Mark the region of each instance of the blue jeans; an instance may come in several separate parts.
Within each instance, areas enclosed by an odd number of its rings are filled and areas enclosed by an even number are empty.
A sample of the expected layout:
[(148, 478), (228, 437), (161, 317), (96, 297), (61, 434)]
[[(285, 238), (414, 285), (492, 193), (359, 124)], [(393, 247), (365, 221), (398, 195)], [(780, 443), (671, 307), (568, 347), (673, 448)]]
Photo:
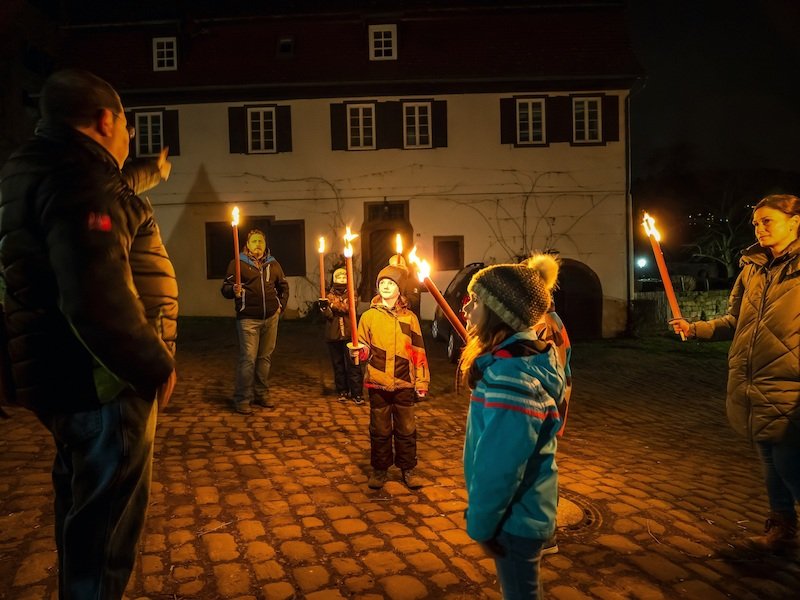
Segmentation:
[(265, 400), (269, 398), (269, 385), (268, 380), (271, 364), (271, 356), (276, 344), (279, 315), (278, 311), (265, 320), (257, 319), (237, 319), (237, 333), (239, 341), (239, 358), (237, 367), (236, 388), (234, 394), (234, 401), (235, 405), (244, 404), (250, 404), (254, 398)]
[(785, 443), (758, 442), (757, 447), (761, 458), (771, 511), (787, 514), (795, 514), (795, 503), (800, 501), (800, 447)]
[(154, 400), (145, 400), (129, 392), (123, 392), (119, 398), (96, 409), (72, 414), (38, 413), (39, 420), (50, 430), (55, 442), (56, 452), (52, 473), (54, 490), (55, 534), (58, 556), (59, 599), (64, 600), (117, 600), (122, 598), (135, 561), (139, 539), (144, 524), (150, 489), (157, 406)]
[(504, 556), (497, 556), (493, 551), (489, 551), (495, 561), (496, 569), (504, 600), (540, 600), (544, 598), (539, 574), (540, 568), (541, 551), (545, 541), (517, 536), (502, 531), (495, 540), (502, 548)]

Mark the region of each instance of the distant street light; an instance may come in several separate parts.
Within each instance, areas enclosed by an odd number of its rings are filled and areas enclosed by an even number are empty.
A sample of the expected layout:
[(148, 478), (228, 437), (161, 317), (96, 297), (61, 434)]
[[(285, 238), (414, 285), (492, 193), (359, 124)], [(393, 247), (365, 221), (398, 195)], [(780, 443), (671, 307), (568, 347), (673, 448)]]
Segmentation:
[(642, 258), (637, 259), (636, 263), (639, 268), (643, 268), (648, 265), (647, 259), (642, 257)]

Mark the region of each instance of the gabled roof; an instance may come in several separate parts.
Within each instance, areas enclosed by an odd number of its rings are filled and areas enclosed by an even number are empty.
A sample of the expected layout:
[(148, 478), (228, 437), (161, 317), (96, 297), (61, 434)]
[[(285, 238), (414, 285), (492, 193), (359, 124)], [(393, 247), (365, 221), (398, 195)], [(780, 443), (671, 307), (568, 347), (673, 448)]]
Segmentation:
[[(349, 96), (547, 89), (617, 89), (629, 87), (643, 73), (630, 47), (624, 10), (619, 2), (549, 5), (527, 2), (525, 6), (492, 4), (454, 8), (452, 1), (444, 8), (406, 8), (394, 11), (332, 11), (237, 17), (212, 17), (183, 20), (128, 21), (73, 25), (63, 29), (61, 65), (86, 67), (112, 82), (127, 100), (146, 102), (149, 97), (163, 103), (187, 101)], [(369, 61), (368, 30), (369, 24), (393, 24), (397, 25), (398, 60)], [(178, 71), (152, 71), (152, 37), (176, 36), (178, 44)], [(293, 39), (293, 53), (288, 57), (277, 52), (278, 41), (286, 36)]]

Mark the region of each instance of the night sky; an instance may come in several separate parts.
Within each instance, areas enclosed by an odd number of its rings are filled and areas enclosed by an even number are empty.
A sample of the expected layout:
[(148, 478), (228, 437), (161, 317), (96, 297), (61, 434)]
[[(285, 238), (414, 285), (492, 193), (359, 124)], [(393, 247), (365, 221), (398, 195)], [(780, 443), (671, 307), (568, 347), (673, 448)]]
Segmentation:
[(694, 146), (697, 168), (768, 168), (800, 172), (800, 0), (629, 0), (632, 44), (647, 74), (645, 83), (634, 91), (632, 99), (632, 157), (634, 177), (647, 174), (649, 161), (657, 150), (680, 142)]

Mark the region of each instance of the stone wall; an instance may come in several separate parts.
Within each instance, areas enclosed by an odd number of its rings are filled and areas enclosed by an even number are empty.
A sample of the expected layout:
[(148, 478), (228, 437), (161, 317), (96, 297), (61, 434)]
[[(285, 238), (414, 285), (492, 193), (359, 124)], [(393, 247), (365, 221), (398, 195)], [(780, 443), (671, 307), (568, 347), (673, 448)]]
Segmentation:
[[(638, 292), (634, 294), (631, 329), (634, 334), (668, 333), (669, 329), (667, 321), (672, 317), (664, 291), (653, 292)], [(676, 292), (676, 296), (683, 317), (690, 321), (707, 320), (719, 317), (726, 313), (729, 290), (712, 290), (706, 291)]]

